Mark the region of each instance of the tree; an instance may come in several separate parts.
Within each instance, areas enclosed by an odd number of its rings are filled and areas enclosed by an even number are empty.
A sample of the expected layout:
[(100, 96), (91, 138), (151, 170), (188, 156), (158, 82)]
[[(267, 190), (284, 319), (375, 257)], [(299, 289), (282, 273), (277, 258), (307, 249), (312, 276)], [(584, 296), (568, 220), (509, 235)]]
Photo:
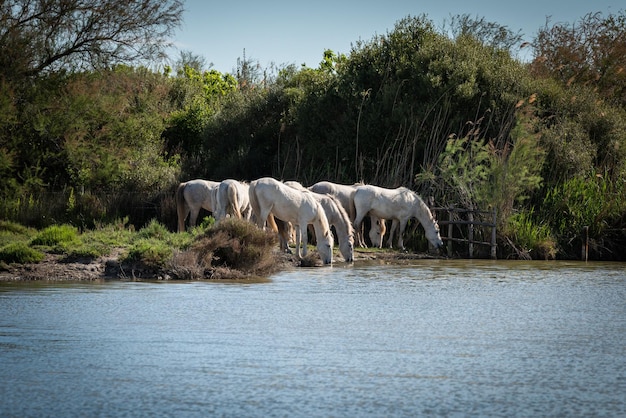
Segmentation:
[(473, 18), (468, 14), (456, 15), (451, 17), (449, 30), (454, 39), (463, 36), (471, 36), (478, 40), (483, 44), (499, 49), (507, 50), (512, 52), (515, 46), (519, 46), (522, 42), (522, 36), (520, 32), (515, 33), (507, 27), (496, 23), (487, 21), (484, 17), (478, 17)]
[(182, 22), (183, 0), (5, 0), (0, 3), (0, 75), (7, 79), (19, 80), (52, 71), (67, 70), (79, 70), (105, 67), (119, 63), (132, 63), (138, 60), (149, 60), (162, 56), (173, 30)]
[(626, 12), (622, 10), (619, 14), (603, 17), (601, 13), (589, 13), (572, 25), (559, 23), (549, 26), (549, 21), (539, 32), (534, 42), (535, 58), (531, 67), (535, 75), (553, 77), (564, 85), (587, 85), (597, 90), (603, 98), (622, 106), (626, 106)]

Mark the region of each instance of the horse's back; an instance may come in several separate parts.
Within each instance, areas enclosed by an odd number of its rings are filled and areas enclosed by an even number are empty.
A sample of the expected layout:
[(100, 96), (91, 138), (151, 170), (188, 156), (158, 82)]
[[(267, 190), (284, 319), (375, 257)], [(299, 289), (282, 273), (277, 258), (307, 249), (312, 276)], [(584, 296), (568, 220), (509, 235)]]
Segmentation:
[(261, 207), (272, 207), (271, 211), (280, 219), (291, 222), (298, 223), (304, 219), (308, 222), (315, 217), (317, 210), (316, 206), (317, 202), (313, 196), (307, 191), (300, 190), (290, 187), (279, 181), (270, 177), (266, 177), (254, 181), (255, 197)]
[(355, 190), (355, 186), (334, 183), (327, 181), (321, 181), (309, 187), (309, 190), (319, 194), (323, 194), (332, 196), (336, 198), (344, 209), (352, 219), (353, 215), (352, 200)]

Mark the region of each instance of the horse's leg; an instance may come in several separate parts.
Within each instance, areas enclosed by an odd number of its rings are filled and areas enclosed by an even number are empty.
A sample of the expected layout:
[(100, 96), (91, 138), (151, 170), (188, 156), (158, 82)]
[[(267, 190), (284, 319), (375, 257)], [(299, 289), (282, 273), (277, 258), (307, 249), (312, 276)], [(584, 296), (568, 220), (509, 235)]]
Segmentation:
[(289, 234), (290, 224), (284, 221), (280, 220), (279, 219), (277, 223), (275, 218), (271, 214), (271, 217), (268, 217), (268, 224), (271, 219), (274, 219), (274, 224), (277, 225), (277, 229), (279, 236), (279, 243), (281, 251), (291, 254), (292, 253), (289, 247)]
[(398, 248), (402, 250), (406, 249), (405, 248), (403, 244), (403, 237), (407, 224), (408, 220), (404, 219), (406, 220), (400, 220), (399, 223), (400, 226), (398, 240)]
[(187, 217), (189, 214), (189, 208), (185, 206), (183, 209), (178, 212), (178, 232), (184, 232), (185, 230), (185, 221)]
[(299, 259), (302, 258), (301, 244), (302, 234), (299, 224), (296, 230), (296, 255)]
[(367, 248), (366, 241), (365, 243), (364, 236), (364, 225), (362, 224), (360, 230), (354, 229), (357, 241), (357, 245), (363, 248)]
[(393, 239), (394, 233), (396, 233), (398, 229), (399, 225), (399, 221), (397, 219), (393, 219), (392, 221), (392, 225), (390, 229), (389, 236), (387, 241), (387, 245), (389, 248), (393, 248)]
[(355, 231), (359, 231), (360, 237), (358, 239), (363, 240), (362, 222), (365, 215), (364, 213), (359, 213), (362, 212), (357, 209), (356, 211), (356, 215), (354, 219), (353, 226)]
[(266, 222), (267, 220), (269, 225), (268, 217), (270, 214), (270, 210), (268, 209), (260, 208), (259, 212), (259, 216), (257, 219), (257, 224), (259, 228), (264, 229), (265, 227)]
[(190, 208), (190, 227), (193, 228), (195, 227), (200, 209), (195, 207), (194, 208)]
[(307, 254), (308, 248), (308, 243), (307, 224), (305, 223), (301, 223), (298, 227), (298, 231), (300, 235), (298, 241), (302, 246), (302, 255), (304, 258)]

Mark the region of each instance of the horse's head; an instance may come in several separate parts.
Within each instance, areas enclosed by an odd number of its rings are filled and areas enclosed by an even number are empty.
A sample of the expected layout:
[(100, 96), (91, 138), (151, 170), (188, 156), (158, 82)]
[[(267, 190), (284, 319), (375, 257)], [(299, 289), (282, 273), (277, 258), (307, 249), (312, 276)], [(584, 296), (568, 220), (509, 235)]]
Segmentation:
[(322, 238), (317, 240), (317, 249), (323, 264), (332, 264), (334, 240), (332, 233), (328, 229), (327, 233), (324, 233)]
[(386, 227), (385, 220), (374, 216), (370, 216), (371, 222), (369, 233), (369, 237), (374, 248), (383, 248), (383, 242), (384, 236), (386, 232)]
[(339, 249), (343, 257), (346, 262), (353, 262), (354, 260), (354, 240), (352, 236), (350, 236), (350, 238), (346, 240), (346, 239), (340, 241), (339, 245)]
[(426, 237), (431, 244), (437, 249), (442, 248), (444, 244), (442, 239), (440, 235), (438, 223), (433, 219), (433, 228), (425, 228)]

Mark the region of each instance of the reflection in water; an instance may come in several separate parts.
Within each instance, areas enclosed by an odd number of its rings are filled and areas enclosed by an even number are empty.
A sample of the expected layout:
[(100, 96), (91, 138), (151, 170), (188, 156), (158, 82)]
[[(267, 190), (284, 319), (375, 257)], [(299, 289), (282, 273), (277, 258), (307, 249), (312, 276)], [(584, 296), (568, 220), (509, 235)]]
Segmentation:
[(300, 269), (275, 275), (268, 283), (131, 283), (0, 285), (0, 416), (153, 415), (299, 416), (531, 415), (550, 416), (624, 415), (626, 386), (626, 273), (622, 264), (604, 264), (426, 260), (404, 265), (345, 265), (329, 268)]

